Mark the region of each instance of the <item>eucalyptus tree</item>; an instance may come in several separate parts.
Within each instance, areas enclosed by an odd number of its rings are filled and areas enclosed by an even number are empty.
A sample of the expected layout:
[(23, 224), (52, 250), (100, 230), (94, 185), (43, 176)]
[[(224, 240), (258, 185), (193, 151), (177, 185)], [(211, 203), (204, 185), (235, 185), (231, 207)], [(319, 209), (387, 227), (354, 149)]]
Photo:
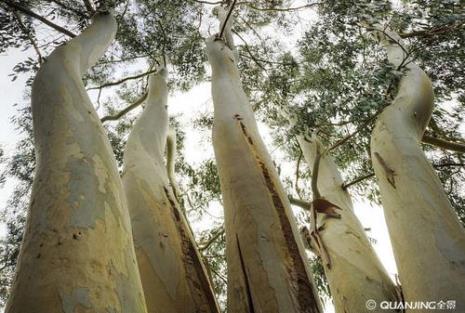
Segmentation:
[(227, 13), (222, 7), (217, 8), (220, 19), (220, 33), (207, 40), (207, 51), (212, 70), (212, 93), (214, 108), (213, 142), (223, 198), (225, 214), (226, 248), (226, 258), (228, 266), (228, 312), (321, 312), (319, 301), (296, 224), (288, 200), (270, 156), (260, 136), (251, 106), (242, 88), (236, 61), (238, 56), (233, 42), (231, 12), (235, 5), (231, 4)]
[(39, 310), (73, 311), (80, 306), (94, 311), (137, 312), (146, 312), (145, 304), (132, 242), (132, 230), (126, 205), (124, 193), (111, 148), (99, 119), (91, 103), (81, 79), (84, 72), (97, 61), (112, 41), (116, 32), (116, 21), (109, 12), (96, 14), (91, 25), (77, 37), (55, 50), (41, 67), (35, 78), (32, 89), (32, 110), (37, 162), (26, 229), (17, 266), (15, 282), (5, 312), (29, 312)]
[(422, 150), (420, 143), (432, 114), (434, 98), (432, 84), (428, 77), (407, 55), (407, 49), (398, 34), (386, 29), (380, 28), (374, 31), (387, 52), (389, 61), (397, 68), (405, 68), (405, 73), (400, 81), (397, 94), (392, 103), (378, 116), (371, 140), (371, 150), (374, 169), (380, 189), (381, 197), (406, 300), (413, 301), (420, 299), (454, 299), (457, 303), (456, 310), (464, 310), (465, 304), (465, 230), (460, 223), (453, 209), (440, 181)]
[[(157, 72), (151, 75), (144, 110), (131, 130), (124, 154), (124, 169), (122, 177), (128, 201), (134, 236), (134, 243), (148, 310), (150, 312), (184, 313), (191, 312), (219, 312), (212, 286), (190, 228), (177, 199), (179, 195), (174, 179), (175, 138), (168, 136), (168, 123), (167, 100), (168, 96), (167, 71), (166, 67), (161, 67)], [(164, 157), (166, 151), (166, 163)]]
[[(401, 291), (394, 284), (378, 258), (360, 222), (354, 213), (352, 201), (336, 165), (315, 134), (311, 137), (296, 135), (305, 160), (312, 168), (312, 178), (313, 200), (311, 204), (303, 203), (303, 206), (311, 211), (311, 228), (303, 231), (312, 250), (321, 257), (335, 307), (336, 312), (363, 312), (366, 308), (367, 301), (372, 300), (379, 304), (384, 301), (395, 302), (403, 301)], [(302, 205), (302, 201), (294, 200), (293, 203)], [(397, 310), (385, 310), (389, 312), (397, 312)]]

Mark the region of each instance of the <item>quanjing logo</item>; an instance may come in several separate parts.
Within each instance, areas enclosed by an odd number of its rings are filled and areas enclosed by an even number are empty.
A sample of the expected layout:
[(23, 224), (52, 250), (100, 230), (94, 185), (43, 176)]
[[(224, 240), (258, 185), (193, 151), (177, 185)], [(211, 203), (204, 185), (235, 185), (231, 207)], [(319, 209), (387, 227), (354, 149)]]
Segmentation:
[[(440, 300), (438, 301), (415, 301), (399, 302), (383, 301), (379, 303), (379, 309), (384, 310), (403, 310), (407, 309), (412, 310), (455, 310), (456, 306), (456, 300)], [(378, 306), (378, 303), (374, 299), (370, 299), (366, 301), (366, 308), (371, 311), (375, 310)]]

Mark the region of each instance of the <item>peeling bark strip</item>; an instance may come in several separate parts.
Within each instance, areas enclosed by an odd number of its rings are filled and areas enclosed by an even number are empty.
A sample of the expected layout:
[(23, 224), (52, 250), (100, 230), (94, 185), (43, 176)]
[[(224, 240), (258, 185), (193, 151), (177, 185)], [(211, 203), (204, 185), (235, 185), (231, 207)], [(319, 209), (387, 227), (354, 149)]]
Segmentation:
[(250, 313), (254, 313), (256, 312), (254, 307), (253, 298), (247, 271), (244, 260), (242, 255), (242, 251), (240, 245), (239, 239), (237, 233), (236, 235), (236, 241), (238, 252), (239, 257), (240, 259), (240, 263), (243, 275), (247, 297), (247, 301), (248, 311)]
[(315, 210), (317, 212), (325, 215), (332, 218), (339, 218), (342, 216), (335, 210), (342, 210), (341, 208), (327, 200), (322, 198), (318, 199), (316, 199), (312, 202), (312, 206)]
[(85, 89), (82, 78), (85, 73), (104, 53), (114, 38), (117, 25), (112, 14), (97, 14), (90, 25), (80, 35), (54, 50), (39, 70), (32, 86), (32, 114), (37, 162), (26, 229), (17, 268), (16, 278), (6, 309), (7, 313), (58, 312), (71, 313), (80, 312), (147, 313), (135, 257), (131, 228), (124, 193), (111, 146)]
[[(386, 50), (389, 62), (397, 68), (403, 68), (404, 74), (400, 81), (397, 95), (390, 106), (386, 107), (378, 117), (371, 138), (372, 157), (380, 162), (372, 162), (378, 182), (386, 220), (400, 277), (402, 282), (402, 290), (406, 301), (418, 301), (418, 299), (452, 299), (456, 301), (456, 312), (465, 312), (465, 230), (459, 220), (437, 175), (421, 147), (421, 141), (434, 109), (434, 97), (432, 83), (424, 71), (409, 58), (398, 34), (384, 28), (376, 27), (381, 43)], [(387, 165), (396, 165), (396, 179), (394, 187), (393, 172)], [(427, 310), (418, 310), (419, 313), (427, 313)], [(384, 179), (387, 174), (388, 180)]]
[[(127, 142), (124, 154), (124, 170), (123, 181), (128, 200), (140, 273), (149, 312), (178, 313), (219, 313), (212, 287), (188, 223), (181, 211), (176, 196), (176, 186), (174, 178), (175, 139), (172, 135), (168, 141), (168, 117), (167, 106), (168, 90), (166, 69), (162, 68), (150, 77), (149, 89), (145, 109), (134, 125)], [(167, 162), (163, 159), (166, 150)]]
[(374, 154), (376, 158), (382, 167), (385, 173), (386, 177), (387, 180), (394, 189), (396, 188), (395, 181), (395, 171), (390, 168), (383, 159), (378, 152), (374, 152)]
[(252, 137), (248, 133), (245, 124), (240, 120), (238, 120), (242, 133), (248, 144), (250, 151), (255, 158), (265, 181), (266, 185), (279, 218), (280, 223), (287, 246), (289, 250), (289, 254), (292, 260), (292, 264), (287, 265), (287, 270), (293, 282), (298, 283), (292, 287), (296, 290), (299, 309), (303, 312), (310, 312), (310, 308), (315, 306), (313, 299), (310, 295), (313, 293), (313, 289), (308, 279), (306, 269), (296, 242), (289, 219), (285, 212), (285, 207), (267, 168), (265, 163), (262, 161), (255, 148)]

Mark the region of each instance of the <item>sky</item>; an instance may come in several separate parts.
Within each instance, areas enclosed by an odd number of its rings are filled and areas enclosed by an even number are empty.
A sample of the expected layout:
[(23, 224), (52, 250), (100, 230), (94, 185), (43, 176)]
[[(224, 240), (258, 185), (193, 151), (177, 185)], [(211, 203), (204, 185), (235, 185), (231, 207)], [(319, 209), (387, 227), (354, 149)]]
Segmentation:
[[(199, 164), (204, 160), (213, 157), (213, 149), (208, 138), (210, 134), (206, 133), (200, 134), (197, 129), (193, 128), (192, 121), (195, 116), (213, 111), (210, 90), (210, 84), (206, 82), (196, 86), (189, 91), (184, 93), (177, 92), (170, 95), (169, 104), (169, 112), (176, 117), (183, 127), (186, 134), (184, 153), (188, 156), (190, 164)], [(7, 155), (11, 155), (19, 138), (19, 134), (11, 122), (11, 117), (16, 113), (15, 103), (25, 103), (24, 94), (25, 76), (19, 76), (17, 80), (12, 82), (8, 74), (12, 72), (12, 68), (18, 61), (23, 60), (28, 56), (33, 56), (32, 51), (22, 51), (18, 49), (11, 49), (0, 56), (0, 89), (2, 100), (0, 108), (0, 144)], [(364, 201), (356, 200), (354, 204), (354, 210), (365, 228), (371, 229), (368, 235), (376, 241), (374, 248), (382, 262), (393, 279), (397, 272), (382, 208)], [(193, 224), (194, 230), (199, 231), (211, 227), (211, 223), (221, 221), (222, 215), (222, 208), (218, 205), (213, 205), (208, 217)], [(285, 159), (282, 150), (273, 147), (269, 128), (263, 124), (259, 124), (261, 133), (271, 152), (273, 151), (272, 157), (276, 159)], [(4, 208), (11, 194), (14, 185), (14, 181), (8, 181), (0, 190), (0, 208)], [(294, 172), (293, 164), (282, 164), (283, 174)], [(4, 226), (0, 224), (0, 237), (5, 235)], [(328, 305), (325, 312), (330, 313), (334, 312), (332, 306)], [(95, 93), (90, 96), (95, 98)], [(132, 114), (138, 114), (138, 111)]]

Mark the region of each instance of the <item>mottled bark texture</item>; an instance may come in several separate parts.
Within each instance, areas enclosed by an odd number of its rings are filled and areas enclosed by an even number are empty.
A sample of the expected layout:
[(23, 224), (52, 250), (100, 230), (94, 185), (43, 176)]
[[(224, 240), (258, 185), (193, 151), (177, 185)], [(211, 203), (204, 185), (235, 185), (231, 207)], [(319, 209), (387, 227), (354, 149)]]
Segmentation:
[[(433, 168), (421, 148), (420, 141), (429, 122), (433, 108), (433, 92), (430, 80), (422, 70), (408, 59), (398, 34), (388, 31), (380, 31), (376, 34), (387, 51), (389, 60), (395, 67), (402, 67), (405, 72), (400, 82), (398, 93), (391, 105), (384, 110), (378, 118), (371, 140), (372, 161), (380, 189), (383, 206), (406, 301), (435, 300), (457, 300), (456, 312), (465, 312), (465, 232), (461, 225)], [(416, 310), (415, 312), (427, 312), (427, 310)]]
[(307, 257), (286, 196), (272, 161), (259, 134), (253, 112), (242, 87), (235, 59), (230, 26), (225, 29), (226, 41), (214, 38), (207, 41), (207, 51), (212, 70), (212, 92), (214, 107), (213, 143), (220, 179), (225, 211), (226, 249), (228, 269), (228, 313), (253, 313), (264, 312), (283, 313), (322, 312), (317, 293), (313, 285), (312, 275), (307, 265)]
[[(336, 207), (335, 212), (340, 215), (339, 219), (318, 212), (317, 227), (321, 227), (318, 232), (326, 249), (330, 263), (324, 264), (324, 268), (334, 302), (336, 313), (365, 312), (367, 300), (374, 300), (378, 304), (384, 301), (399, 301), (399, 295), (395, 285), (389, 277), (373, 249), (360, 222), (354, 213), (351, 198), (347, 191), (342, 188), (343, 181), (336, 165), (330, 156), (325, 151), (322, 145), (316, 137), (308, 138), (299, 135), (297, 138), (306, 161), (311, 168), (317, 156), (317, 145), (322, 154), (319, 163), (319, 168), (317, 182), (317, 188), (322, 198), (328, 201)], [(395, 310), (383, 310), (391, 313), (398, 312)]]
[(112, 150), (99, 119), (86, 92), (81, 78), (87, 69), (96, 62), (112, 41), (116, 32), (116, 21), (110, 14), (97, 14), (91, 25), (83, 33), (57, 49), (49, 56), (37, 74), (32, 89), (32, 110), (37, 163), (27, 224), (18, 264), (16, 277), (6, 309), (7, 313), (93, 312), (104, 313), (129, 312), (142, 313), (146, 311), (132, 240), (132, 232), (123, 189)]
[[(124, 165), (123, 182), (127, 196), (133, 229), (135, 248), (149, 313), (215, 313), (219, 311), (208, 276), (189, 226), (178, 204), (174, 182), (175, 136), (168, 136), (168, 120), (167, 105), (168, 89), (166, 79), (166, 69), (162, 69), (150, 77), (149, 92), (144, 111), (135, 124), (128, 139), (124, 155)], [(168, 140), (167, 163), (164, 159), (167, 140)]]

